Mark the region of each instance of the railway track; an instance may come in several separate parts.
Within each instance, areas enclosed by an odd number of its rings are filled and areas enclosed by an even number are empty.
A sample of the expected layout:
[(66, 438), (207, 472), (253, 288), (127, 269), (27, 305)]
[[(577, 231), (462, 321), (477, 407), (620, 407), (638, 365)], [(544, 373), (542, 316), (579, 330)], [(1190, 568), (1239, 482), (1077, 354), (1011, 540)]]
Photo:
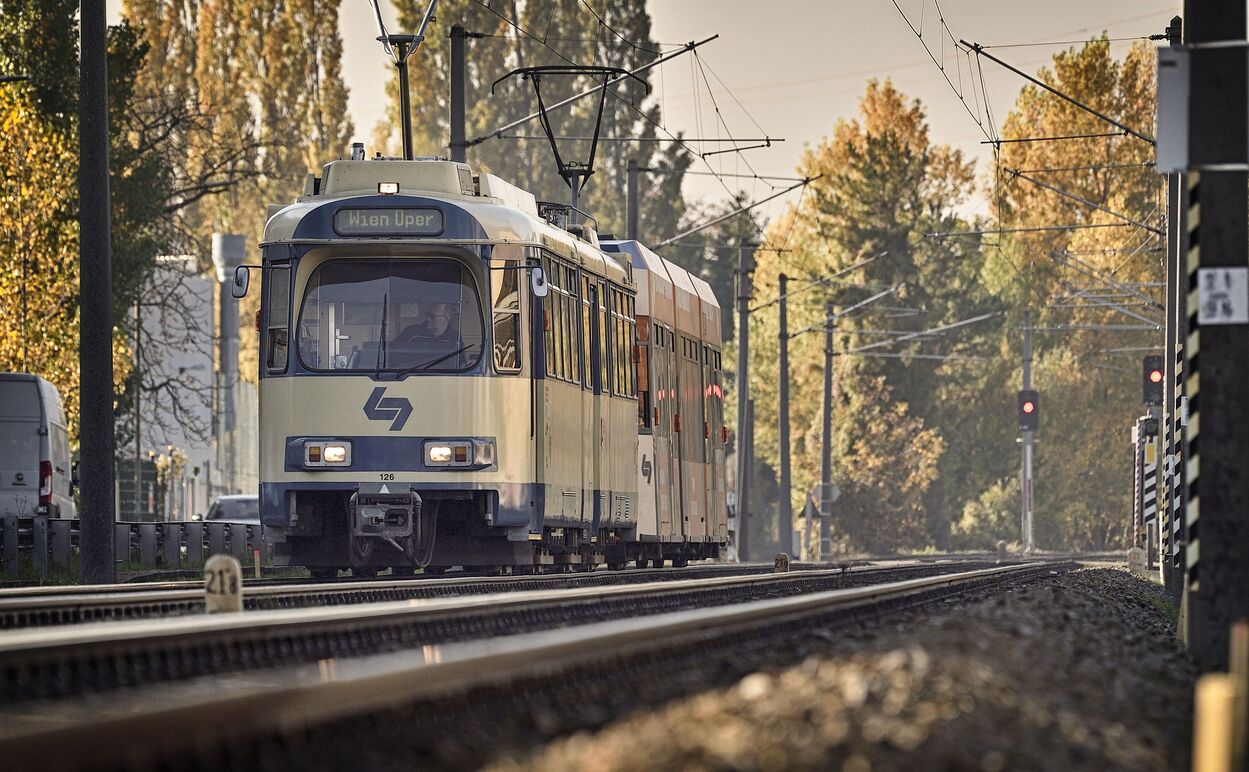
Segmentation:
[[(646, 616), (611, 619), (570, 627), (419, 647), (361, 659), (323, 658), (303, 666), (98, 696), (40, 719), (38, 706), (25, 721), (7, 721), (0, 729), (0, 755), (19, 768), (266, 768), (349, 767), (374, 769), (472, 765), (485, 762), (501, 733), (532, 738), (573, 731), (578, 725), (545, 726), (541, 715), (578, 716), (577, 722), (587, 726), (609, 720), (612, 707), (627, 704), (622, 695), (640, 690), (652, 701), (707, 686), (707, 681), (749, 671), (755, 659), (797, 636), (830, 634), (829, 630), (895, 610), (943, 600), (1004, 582), (1036, 580), (1068, 566), (1031, 563), (915, 578), (863, 587), (836, 589), (715, 606), (703, 605)], [(236, 625), (224, 634), (239, 647), (254, 639), (255, 625)], [(323, 611), (322, 630), (337, 625), (348, 608)]]
[(865, 571), (816, 570), (591, 587), (534, 590), (427, 599), (116, 622), (11, 631), (0, 636), (0, 704), (105, 692), (120, 688), (181, 681), (200, 676), (259, 670), (336, 658), (355, 657), (554, 628), (867, 585), (958, 571), (958, 566), (923, 565)]
[[(459, 576), (345, 581), (244, 584), (244, 610), (271, 610), (438, 598), (518, 591), (536, 591), (718, 577), (755, 575), (772, 572), (771, 564), (735, 565), (716, 564), (679, 568), (523, 576)], [(204, 609), (203, 584), (198, 581), (178, 581), (140, 585), (128, 584), (0, 589), (0, 631), (92, 622), (158, 618), (202, 613)], [(878, 570), (870, 567), (844, 565), (837, 568), (848, 571)], [(796, 566), (797, 570), (807, 570), (813, 566)]]

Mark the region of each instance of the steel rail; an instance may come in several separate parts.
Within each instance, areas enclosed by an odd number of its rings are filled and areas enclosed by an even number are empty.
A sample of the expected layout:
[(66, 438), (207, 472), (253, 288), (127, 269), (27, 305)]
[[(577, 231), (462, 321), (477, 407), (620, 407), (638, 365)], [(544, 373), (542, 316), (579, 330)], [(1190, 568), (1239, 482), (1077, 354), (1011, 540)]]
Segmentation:
[(590, 666), (597, 668), (640, 656), (653, 663), (660, 660), (657, 654), (686, 646), (709, 652), (716, 642), (788, 629), (876, 607), (887, 609), (926, 602), (1001, 581), (1050, 574), (1060, 563), (1029, 563), (883, 584), (614, 621), (417, 650), (354, 661), (329, 661), (229, 687), (187, 690), (148, 701), (133, 693), (115, 695), (117, 706), (79, 710), (67, 718), (14, 722), (0, 729), (0, 755), (20, 768), (67, 769), (85, 766), (187, 766), (196, 753), (223, 760), (225, 742), (235, 762), (252, 757), (259, 749), (274, 752), (274, 737), (319, 736), (306, 729), (394, 709), (423, 700), (534, 678), (558, 685), (557, 673)]
[[(328, 605), (341, 605), (570, 587), (619, 585), (643, 582), (668, 582), (705, 576), (741, 576), (771, 572), (772, 564), (710, 565), (663, 569), (640, 569), (563, 574), (499, 576), (461, 576), (320, 582), (243, 585), (244, 609), (261, 610)], [(101, 621), (119, 621), (202, 612), (204, 605), (203, 583), (199, 581), (166, 582), (157, 586), (128, 584), (58, 587), (8, 588), (0, 590), (0, 631)], [(794, 570), (809, 570), (811, 564), (797, 564)]]
[[(484, 609), (501, 611), (563, 605), (616, 598), (635, 598), (658, 594), (669, 595), (685, 591), (703, 591), (846, 576), (852, 572), (838, 568), (793, 572), (765, 573), (592, 587), (518, 591), (446, 598), (420, 598), (345, 606), (251, 611), (238, 614), (217, 614), (156, 620), (127, 620), (63, 626), (53, 630), (37, 628), (0, 633), (0, 660), (42, 652), (82, 653), (86, 648), (113, 648), (130, 640), (152, 647), (161, 642), (185, 643), (197, 639), (241, 636), (260, 639), (272, 633), (344, 627), (395, 619), (440, 618)], [(872, 573), (930, 569), (929, 565), (854, 571), (855, 576)]]
[(110, 692), (119, 688), (185, 682), (195, 678), (243, 672), (255, 673), (328, 659), (353, 658), (421, 647), (626, 618), (639, 618), (663, 613), (882, 583), (891, 580), (958, 571), (967, 565), (915, 565), (869, 572), (811, 571), (540, 592), (527, 592), (301, 609), (190, 616), (18, 630), (0, 634), (0, 704), (14, 705)]

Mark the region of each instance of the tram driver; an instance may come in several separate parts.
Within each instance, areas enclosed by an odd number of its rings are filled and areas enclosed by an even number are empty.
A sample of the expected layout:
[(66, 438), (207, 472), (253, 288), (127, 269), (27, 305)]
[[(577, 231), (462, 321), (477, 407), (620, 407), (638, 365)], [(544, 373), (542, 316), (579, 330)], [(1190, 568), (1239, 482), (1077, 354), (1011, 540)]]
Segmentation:
[(432, 303), (426, 313), (424, 320), (404, 328), (394, 340), (394, 344), (400, 345), (429, 342), (451, 345), (457, 344), (459, 339), (458, 330), (453, 327), (454, 317), (450, 303)]

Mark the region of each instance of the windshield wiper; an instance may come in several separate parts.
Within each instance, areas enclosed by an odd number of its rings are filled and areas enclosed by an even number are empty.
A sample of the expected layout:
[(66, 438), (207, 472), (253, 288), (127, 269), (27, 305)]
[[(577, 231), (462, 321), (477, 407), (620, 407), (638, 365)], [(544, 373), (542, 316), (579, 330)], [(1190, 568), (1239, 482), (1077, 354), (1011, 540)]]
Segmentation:
[(398, 379), (413, 372), (427, 369), (436, 365), (471, 348), (475, 345), (470, 343), (454, 351), (436, 358), (408, 368), (396, 372), (395, 378)]
[(386, 343), (386, 323), (387, 311), (388, 293), (384, 293), (382, 315), (378, 347), (378, 354), (375, 372), (375, 378), (380, 377), (383, 363), (385, 359)]

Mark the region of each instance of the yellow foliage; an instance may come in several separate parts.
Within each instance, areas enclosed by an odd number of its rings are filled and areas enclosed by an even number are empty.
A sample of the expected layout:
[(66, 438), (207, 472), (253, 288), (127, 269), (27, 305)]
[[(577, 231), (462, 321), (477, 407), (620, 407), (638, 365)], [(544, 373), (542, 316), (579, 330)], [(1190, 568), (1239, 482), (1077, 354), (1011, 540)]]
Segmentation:
[[(77, 156), (71, 140), (44, 122), (19, 89), (0, 89), (0, 166), (4, 171), (0, 189), (0, 296), (0, 370), (35, 373), (55, 384), (63, 398), (71, 435), (76, 445), (78, 423), (79, 347), (79, 274), (77, 200)], [(123, 335), (114, 333), (114, 383), (119, 387), (130, 366)]]

